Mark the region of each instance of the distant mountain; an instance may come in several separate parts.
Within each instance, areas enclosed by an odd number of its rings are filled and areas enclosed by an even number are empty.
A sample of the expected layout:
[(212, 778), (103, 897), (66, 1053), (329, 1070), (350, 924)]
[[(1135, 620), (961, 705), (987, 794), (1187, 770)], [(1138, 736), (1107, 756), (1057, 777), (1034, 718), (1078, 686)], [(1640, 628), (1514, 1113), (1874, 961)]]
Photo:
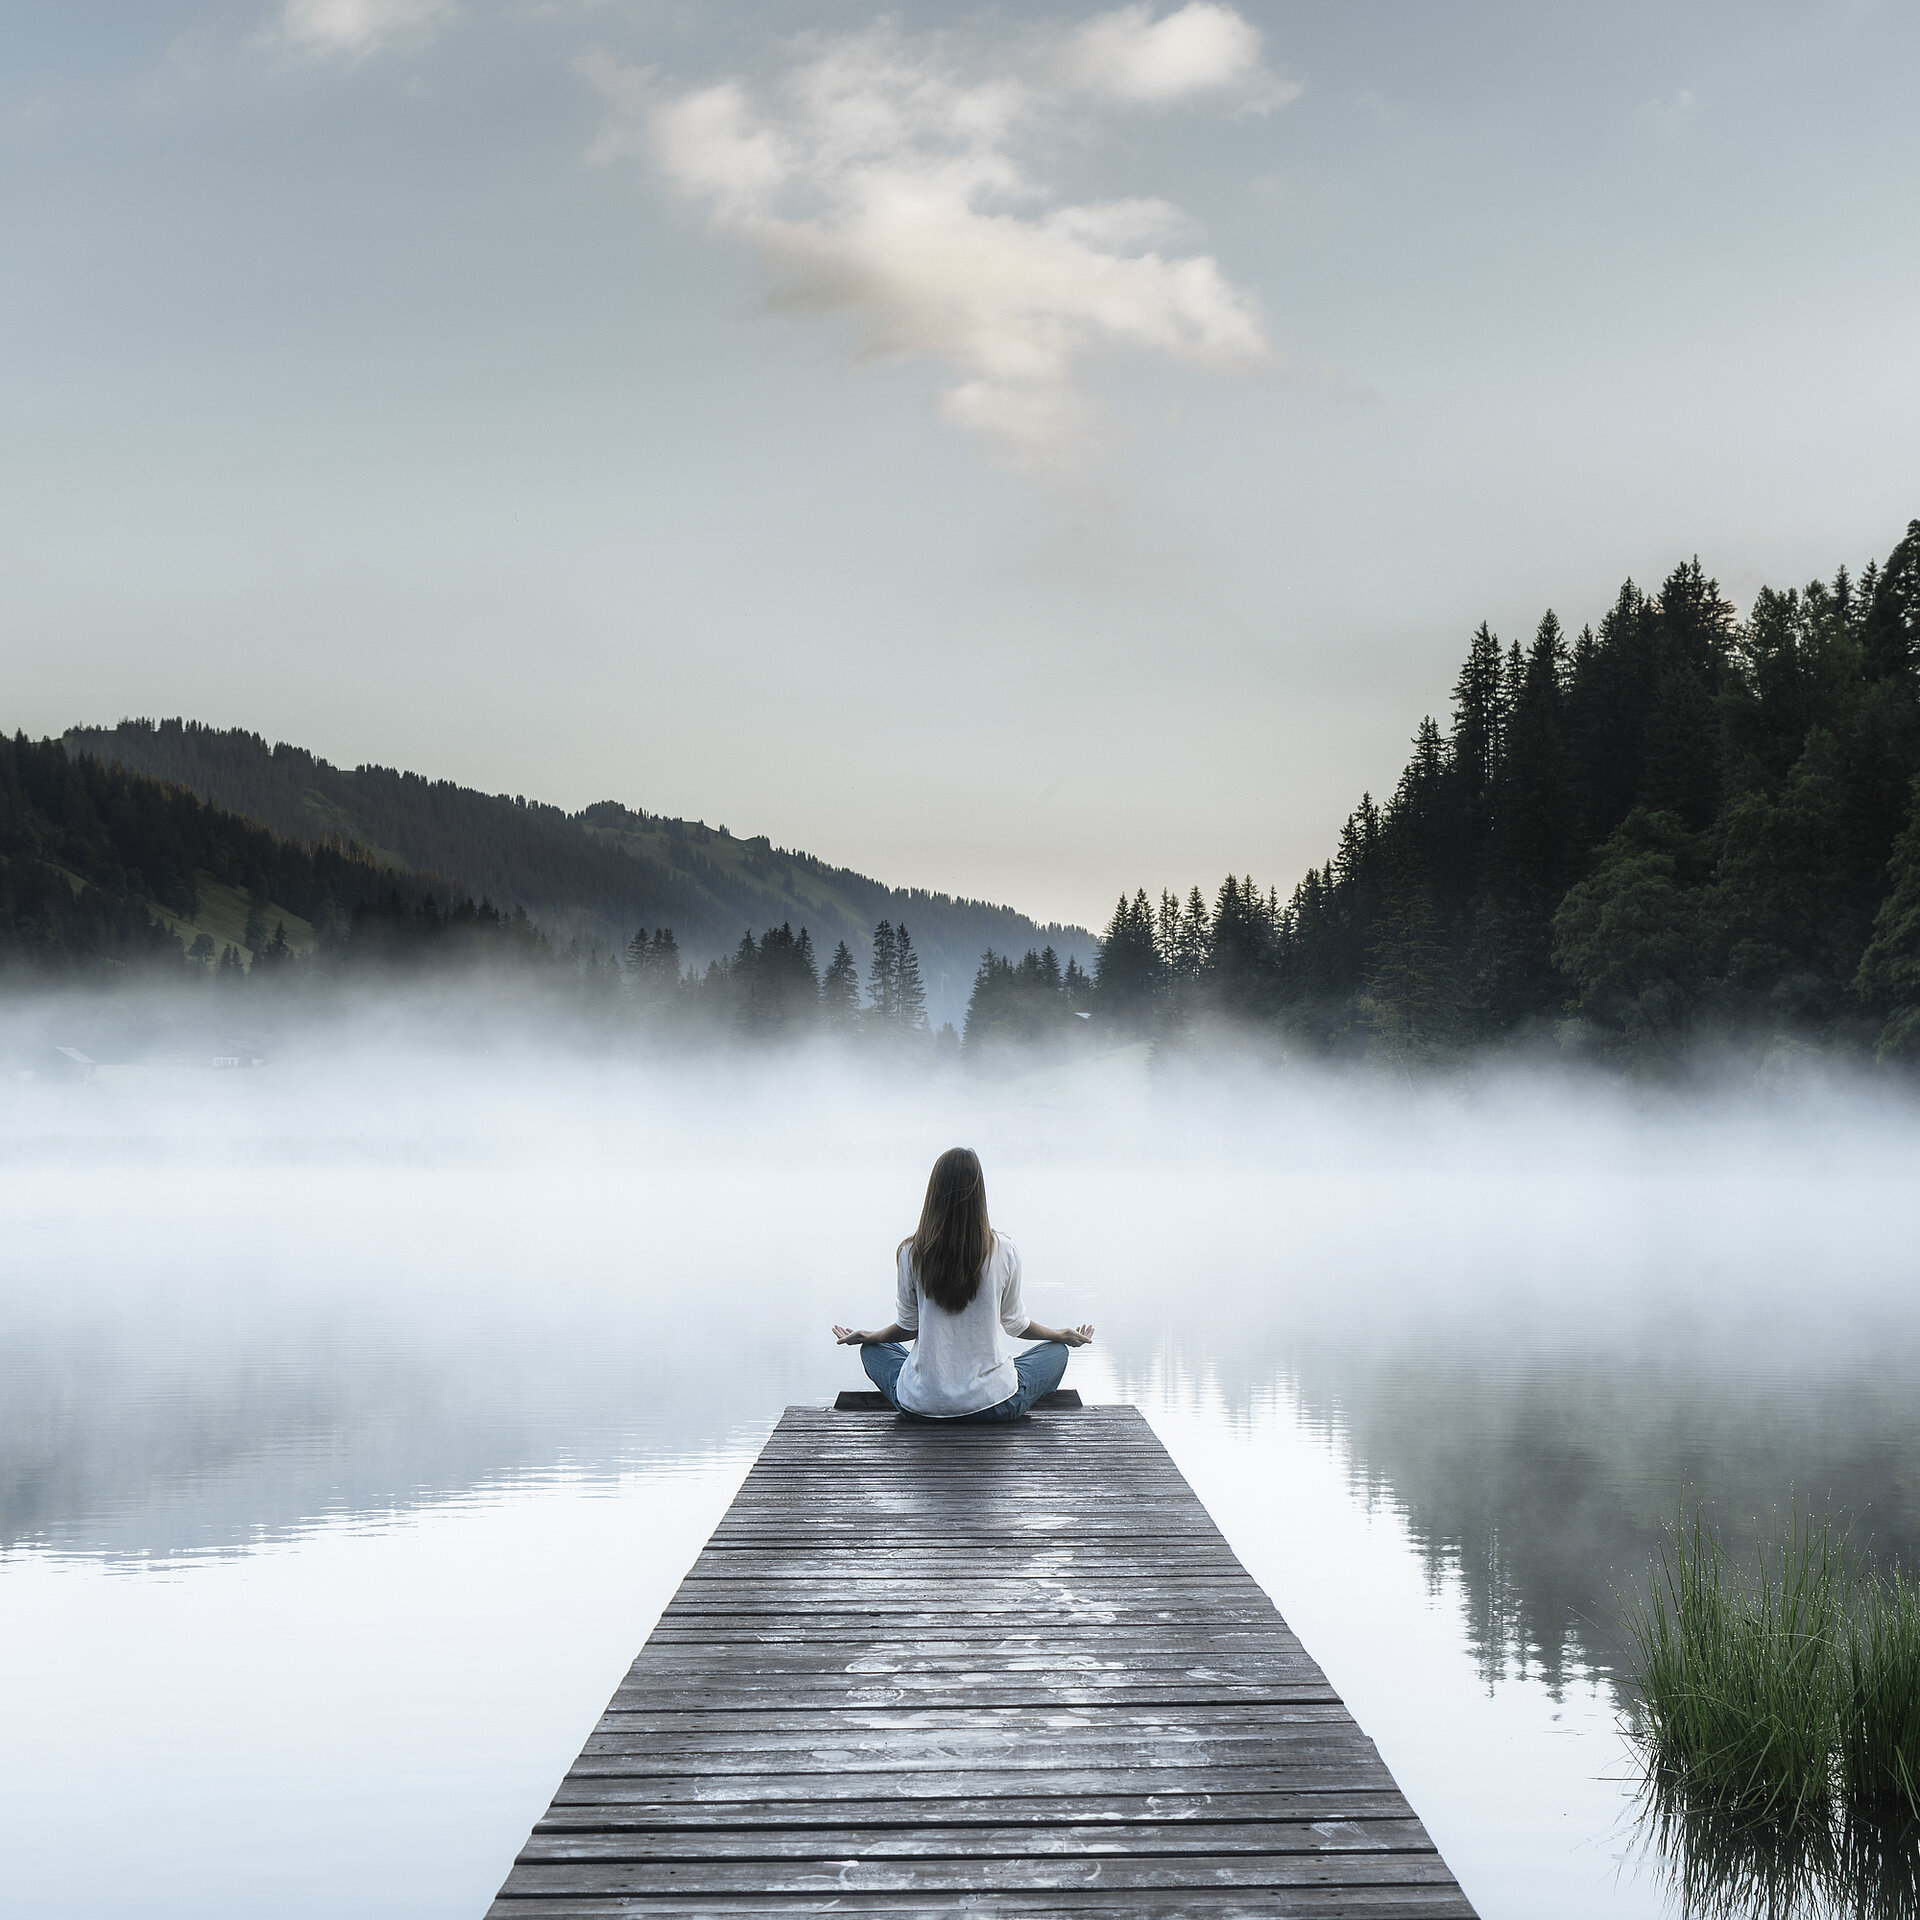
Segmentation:
[[(104, 979), (135, 965), (177, 969), (232, 954), (234, 966), (248, 968), (277, 940), (272, 961), (313, 952), (319, 927), (339, 928), (372, 905), (391, 915), (421, 914), (429, 896), (447, 897), (446, 880), (377, 863), (356, 846), (300, 844), (170, 784), (88, 755), (69, 755), (61, 742), (0, 736), (0, 980)], [(512, 933), (526, 945), (524, 923), (513, 923)]]
[(1083, 927), (1038, 923), (1008, 907), (916, 889), (897, 889), (803, 853), (605, 800), (576, 814), (518, 796), (492, 795), (384, 767), (340, 768), (302, 749), (240, 729), (221, 730), (179, 719), (68, 730), (65, 747), (183, 787), (210, 802), (308, 846), (351, 842), (395, 868), (433, 874), (502, 908), (520, 907), (556, 937), (618, 950), (638, 928), (673, 927), (682, 956), (697, 964), (731, 953), (742, 935), (786, 923), (808, 929), (823, 962), (844, 939), (865, 972), (875, 923), (906, 921), (920, 956), (932, 1019), (960, 1024), (982, 950), (1016, 954), (1047, 945), (1091, 968), (1099, 943)]

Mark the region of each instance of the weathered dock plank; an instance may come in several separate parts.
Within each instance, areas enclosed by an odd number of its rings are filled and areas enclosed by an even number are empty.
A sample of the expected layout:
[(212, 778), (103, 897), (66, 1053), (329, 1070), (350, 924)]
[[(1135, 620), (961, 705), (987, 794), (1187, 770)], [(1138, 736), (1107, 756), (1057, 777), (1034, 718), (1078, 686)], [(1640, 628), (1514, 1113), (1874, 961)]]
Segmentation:
[(1077, 1920), (1225, 1920), (1238, 1915), (1471, 1920), (1472, 1909), (1366, 1736), (1217, 1529), (1136, 1410), (1058, 1405), (1006, 1428), (917, 1426), (878, 1412), (789, 1409), (528, 1839), (491, 1910), (491, 1920), (597, 1920), (639, 1914), (1073, 1914)]

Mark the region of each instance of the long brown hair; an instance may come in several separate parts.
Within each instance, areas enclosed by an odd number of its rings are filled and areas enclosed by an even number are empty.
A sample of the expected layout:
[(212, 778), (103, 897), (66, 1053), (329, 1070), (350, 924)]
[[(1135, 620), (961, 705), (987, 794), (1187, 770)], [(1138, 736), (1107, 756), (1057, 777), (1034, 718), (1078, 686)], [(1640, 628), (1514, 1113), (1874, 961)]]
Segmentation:
[(924, 1294), (946, 1311), (957, 1314), (966, 1308), (976, 1295), (993, 1240), (980, 1161), (972, 1149), (956, 1148), (944, 1152), (933, 1165), (917, 1230), (902, 1246), (912, 1246), (914, 1271)]

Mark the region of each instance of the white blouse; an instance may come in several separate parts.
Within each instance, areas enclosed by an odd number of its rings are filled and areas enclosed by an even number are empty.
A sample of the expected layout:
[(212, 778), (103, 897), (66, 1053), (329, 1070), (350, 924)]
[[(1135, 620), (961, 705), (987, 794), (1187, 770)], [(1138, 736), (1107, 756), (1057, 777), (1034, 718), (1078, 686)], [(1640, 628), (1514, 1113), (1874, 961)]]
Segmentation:
[(981, 1411), (1013, 1396), (1020, 1385), (1009, 1338), (1020, 1340), (1030, 1322), (1022, 1300), (1019, 1256), (1011, 1241), (996, 1233), (974, 1299), (956, 1314), (925, 1298), (919, 1286), (910, 1242), (900, 1248), (897, 1263), (896, 1324), (917, 1336), (898, 1375), (895, 1391), (902, 1408), (931, 1417), (952, 1417)]

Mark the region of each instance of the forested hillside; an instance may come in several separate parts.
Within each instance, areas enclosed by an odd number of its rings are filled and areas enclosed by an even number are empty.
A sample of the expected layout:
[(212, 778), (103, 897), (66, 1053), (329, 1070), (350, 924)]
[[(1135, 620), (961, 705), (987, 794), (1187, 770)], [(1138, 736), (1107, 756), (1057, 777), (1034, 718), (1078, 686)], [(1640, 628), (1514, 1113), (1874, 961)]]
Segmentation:
[(744, 930), (804, 924), (823, 954), (841, 940), (863, 953), (878, 921), (908, 922), (919, 950), (933, 1019), (959, 1023), (981, 951), (1049, 945), (1089, 966), (1095, 943), (1083, 928), (1037, 924), (1009, 908), (917, 889), (897, 889), (770, 843), (604, 801), (577, 814), (517, 796), (493, 795), (374, 765), (345, 770), (299, 748), (241, 730), (219, 730), (188, 721), (129, 720), (109, 729), (75, 728), (66, 745), (177, 785), (306, 846), (354, 841), (378, 861), (445, 876), (459, 891), (528, 913), (562, 945), (574, 938), (610, 953), (622, 950), (637, 927), (673, 927), (683, 960), (697, 964), (732, 954)]
[(920, 1053), (958, 1043), (935, 1013), (910, 925), (882, 920), (857, 941), (819, 952), (806, 925), (744, 930), (728, 955), (687, 967), (672, 926), (640, 927), (604, 956), (574, 939), (557, 944), (524, 911), (462, 894), (439, 876), (393, 868), (351, 841), (306, 847), (172, 785), (48, 740), (0, 739), (0, 984), (180, 987), (179, 1009), (278, 1031), (347, 1010), (362, 991), (425, 986), (443, 1027), (475, 1042), (494, 1021), (562, 1014), (564, 1030), (614, 1045), (787, 1044), (823, 1037)]
[(1169, 1035), (1216, 1016), (1252, 1019), (1319, 1046), (1421, 1056), (1525, 1033), (1657, 1061), (1714, 1036), (1769, 1034), (1875, 1044), (1884, 1057), (1920, 1055), (1920, 522), (1881, 564), (1798, 589), (1762, 590), (1744, 621), (1696, 561), (1676, 568), (1654, 594), (1627, 582), (1600, 621), (1570, 638), (1549, 610), (1526, 646), (1477, 631), (1454, 690), (1450, 728), (1422, 720), (1408, 765), (1385, 805), (1363, 794), (1327, 864), (1307, 874), (1287, 899), (1230, 876), (1213, 898), (1122, 899), (1105, 934), (1094, 1005), (1106, 1022)]
[(272, 963), (313, 947), (315, 927), (349, 926), (355, 911), (381, 899), (412, 912), (446, 884), (431, 876), (392, 870), (349, 843), (304, 848), (171, 786), (65, 750), (60, 741), (36, 741), (0, 736), (0, 968), (57, 979), (109, 977), (132, 964), (179, 974), (225, 964), (234, 973), (270, 953)]

